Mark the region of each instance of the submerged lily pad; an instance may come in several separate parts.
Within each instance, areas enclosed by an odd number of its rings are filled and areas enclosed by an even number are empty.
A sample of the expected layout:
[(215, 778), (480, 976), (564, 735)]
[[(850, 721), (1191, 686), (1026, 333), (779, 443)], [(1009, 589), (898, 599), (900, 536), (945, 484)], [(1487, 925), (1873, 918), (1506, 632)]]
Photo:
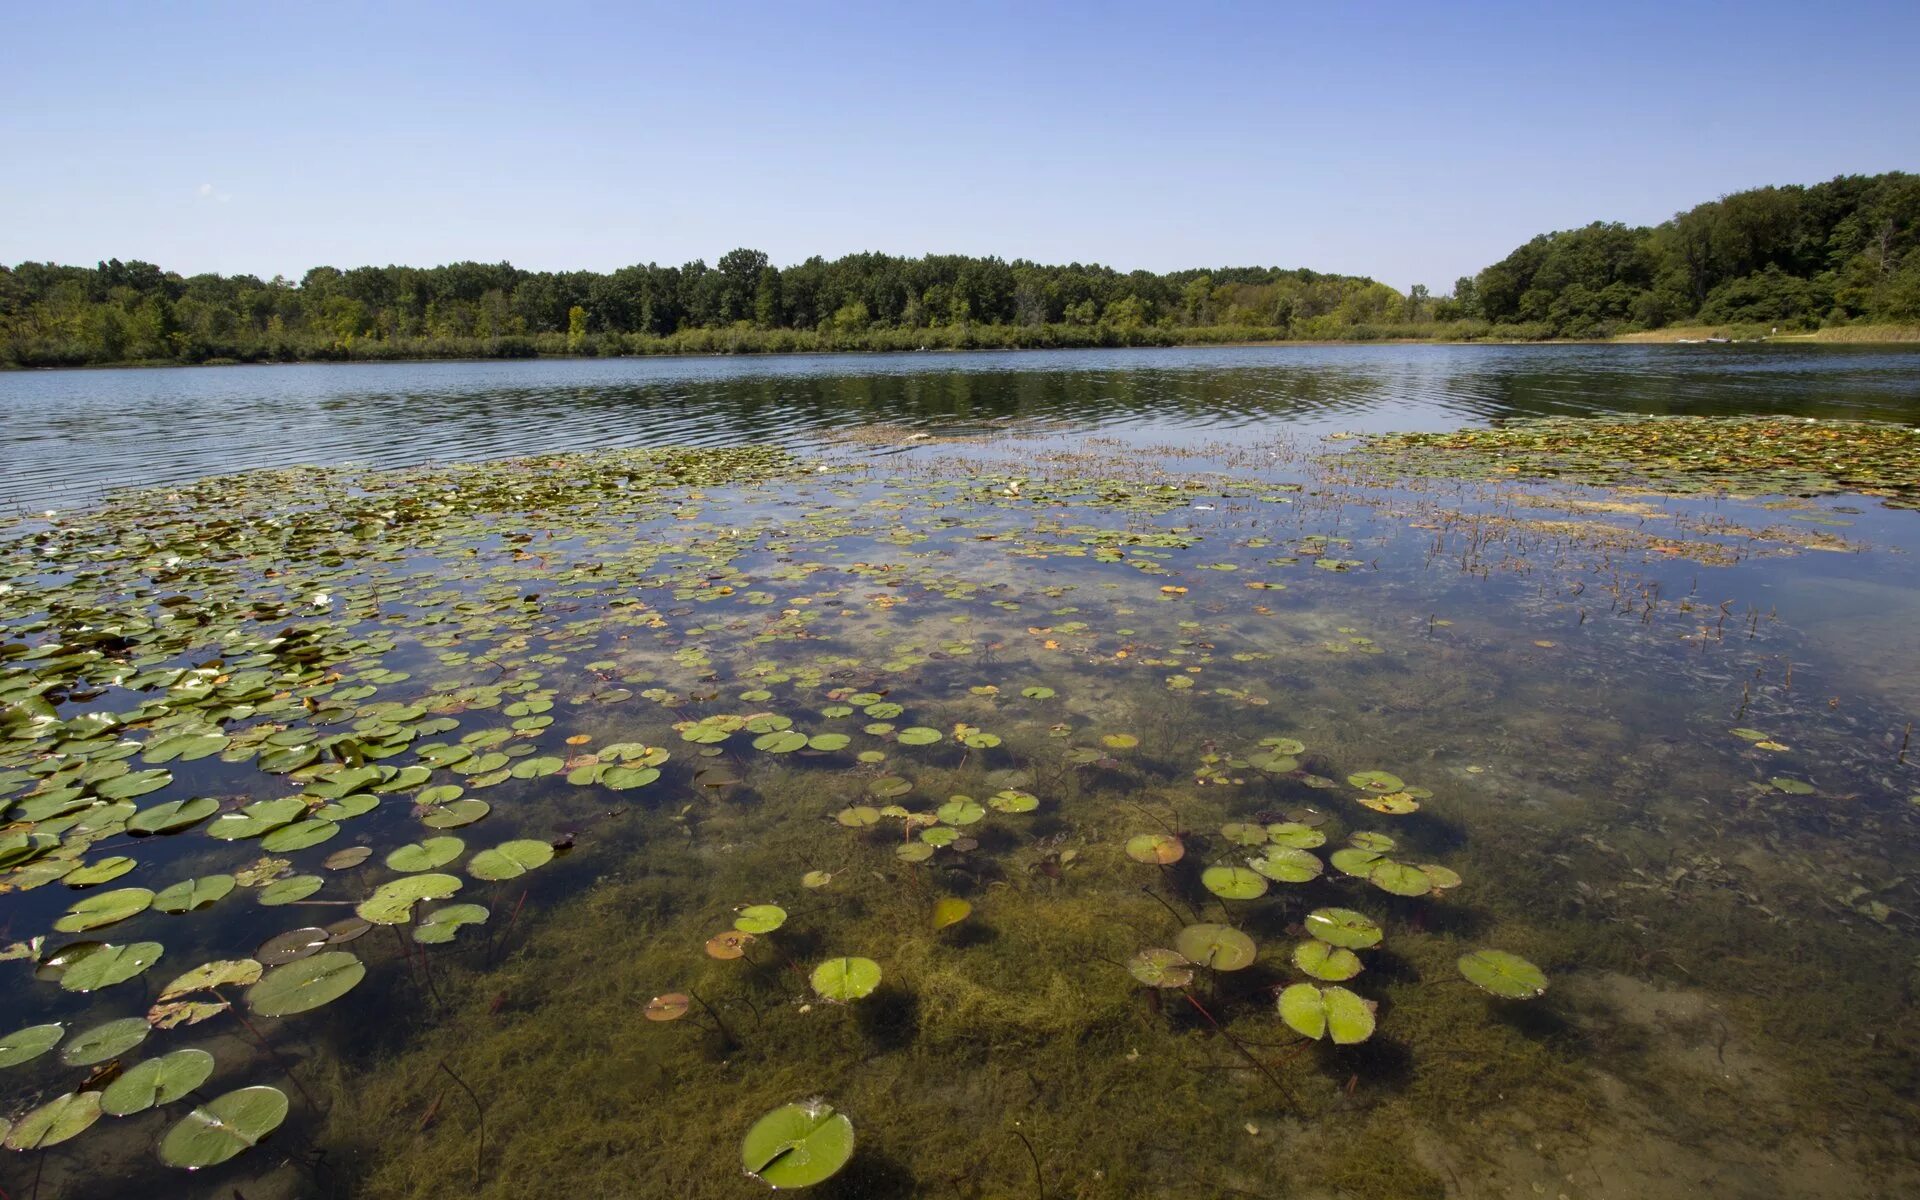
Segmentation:
[(827, 999), (844, 1002), (865, 997), (877, 988), (882, 978), (881, 967), (874, 960), (858, 957), (840, 957), (825, 960), (812, 972), (811, 983), (816, 992)]
[(1461, 974), (1471, 982), (1494, 995), (1514, 999), (1532, 998), (1544, 993), (1549, 985), (1546, 976), (1536, 965), (1517, 955), (1500, 950), (1480, 950), (1461, 956), (1456, 963)]
[(854, 1152), (855, 1136), (850, 1120), (819, 1100), (801, 1104), (788, 1104), (762, 1116), (743, 1138), (741, 1160), (746, 1173), (776, 1189), (790, 1189), (811, 1186), (829, 1178), (843, 1168)]
[(192, 1170), (217, 1165), (258, 1144), (282, 1124), (289, 1110), (288, 1098), (275, 1087), (251, 1086), (227, 1093), (188, 1113), (165, 1133), (158, 1148), (159, 1159), (167, 1165)]
[(1185, 987), (1193, 978), (1192, 964), (1185, 956), (1176, 951), (1163, 948), (1149, 948), (1138, 953), (1129, 960), (1128, 969), (1135, 979), (1148, 986), (1171, 989)]
[(1354, 1044), (1367, 1040), (1375, 1030), (1374, 1005), (1344, 987), (1332, 986), (1323, 988), (1304, 983), (1290, 986), (1281, 992), (1278, 1001), (1280, 1015), (1287, 1025), (1304, 1036), (1316, 1040), (1329, 1036), (1336, 1044)]
[(1253, 962), (1257, 953), (1256, 945), (1249, 936), (1239, 930), (1222, 924), (1203, 923), (1186, 926), (1175, 938), (1175, 948), (1190, 962), (1219, 971), (1233, 971), (1242, 969)]

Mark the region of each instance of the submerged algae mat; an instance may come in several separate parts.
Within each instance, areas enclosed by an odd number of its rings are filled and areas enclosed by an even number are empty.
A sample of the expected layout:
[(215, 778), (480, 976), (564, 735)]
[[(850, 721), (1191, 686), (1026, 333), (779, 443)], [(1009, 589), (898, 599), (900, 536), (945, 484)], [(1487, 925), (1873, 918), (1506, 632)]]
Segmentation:
[(0, 773), (9, 1027), (0, 1040), (9, 1193), (246, 1196), (754, 1195), (784, 1180), (838, 1196), (1287, 1196), (1900, 1194), (1913, 1186), (1919, 930), (1914, 772), (1874, 739), (1895, 718), (1766, 673), (1798, 633), (1777, 618), (1708, 631), (1699, 605), (1646, 600), (1666, 570), (1752, 571), (1805, 546), (1719, 521), (1649, 545), (1593, 531), (1610, 502), (1587, 496), (1580, 524), (1513, 520), (1514, 498), (1361, 494), (1278, 449), (1116, 456), (1085, 448), (1006, 461), (804, 465), (768, 451), (616, 453), (394, 472), (275, 471), (120, 497), (99, 511), (27, 522), (0, 558)]

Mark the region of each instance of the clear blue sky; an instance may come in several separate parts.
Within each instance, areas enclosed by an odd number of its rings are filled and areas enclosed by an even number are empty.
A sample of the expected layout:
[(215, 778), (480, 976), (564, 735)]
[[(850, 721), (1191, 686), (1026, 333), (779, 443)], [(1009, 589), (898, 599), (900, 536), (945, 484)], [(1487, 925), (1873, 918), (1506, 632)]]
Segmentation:
[(1150, 268), (1260, 263), (1357, 273), (1440, 292), (1534, 233), (1605, 218), (1648, 223), (1732, 189), (1920, 166), (1920, 2), (1683, 4), (1193, 3), (1131, 4), (533, 3), (14, 3), (0, 24), (0, 260), (142, 258), (177, 270), (297, 274), (312, 265), (507, 259), (527, 268), (608, 268), (638, 260), (677, 263), (747, 244), (785, 264), (813, 254), (960, 252)]

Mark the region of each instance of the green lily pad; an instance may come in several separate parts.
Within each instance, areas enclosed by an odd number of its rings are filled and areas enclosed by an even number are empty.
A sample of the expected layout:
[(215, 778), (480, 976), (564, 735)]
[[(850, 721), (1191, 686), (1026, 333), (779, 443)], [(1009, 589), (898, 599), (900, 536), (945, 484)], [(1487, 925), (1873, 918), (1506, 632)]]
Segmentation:
[(65, 1142), (91, 1127), (102, 1114), (101, 1093), (89, 1091), (64, 1094), (41, 1105), (20, 1118), (7, 1133), (4, 1144), (7, 1148), (17, 1151), (39, 1150)]
[(464, 852), (465, 844), (461, 838), (450, 836), (440, 836), (401, 846), (387, 855), (385, 862), (390, 869), (405, 873), (433, 871), (455, 860)]
[(137, 861), (127, 856), (110, 856), (96, 861), (66, 874), (62, 880), (69, 886), (76, 888), (88, 887), (111, 881), (132, 870)]
[(1213, 866), (1203, 871), (1201, 879), (1203, 884), (1210, 892), (1225, 899), (1238, 900), (1251, 900), (1265, 894), (1269, 886), (1268, 880), (1261, 874), (1247, 867)]
[(45, 1053), (59, 1043), (65, 1032), (64, 1026), (56, 1023), (50, 1023), (21, 1028), (0, 1039), (0, 1068), (16, 1066), (34, 1059)]
[(446, 899), (460, 890), (464, 883), (458, 878), (449, 874), (428, 873), (404, 876), (381, 884), (369, 898), (356, 906), (356, 913), (363, 919), (376, 925), (402, 925), (411, 920), (414, 905), (420, 901)]
[(84, 898), (69, 908), (66, 914), (56, 920), (53, 927), (56, 931), (73, 933), (101, 928), (138, 915), (152, 905), (156, 894), (149, 889), (138, 887), (127, 887), (113, 890)]
[(127, 832), (137, 835), (162, 835), (180, 832), (214, 815), (219, 809), (218, 801), (208, 798), (192, 798), (183, 800), (169, 801), (143, 809), (127, 822)]
[(143, 973), (163, 956), (162, 943), (147, 941), (121, 945), (103, 944), (72, 963), (60, 978), (60, 987), (75, 992), (90, 992), (130, 980)]
[(788, 914), (784, 909), (772, 904), (757, 904), (739, 909), (734, 922), (734, 929), (757, 935), (770, 933), (780, 928), (786, 921)]
[(1184, 847), (1179, 839), (1168, 834), (1148, 833), (1133, 836), (1126, 844), (1127, 855), (1137, 861), (1153, 865), (1166, 865), (1179, 861), (1184, 855)]
[(315, 817), (295, 822), (272, 831), (261, 839), (261, 848), (272, 853), (286, 853), (312, 847), (332, 838), (339, 832), (339, 825), (333, 821)]
[(881, 967), (874, 960), (858, 957), (839, 957), (823, 961), (813, 972), (811, 978), (812, 985), (817, 993), (830, 1000), (845, 1002), (865, 997), (877, 988), (882, 979)]
[(901, 745), (916, 746), (933, 744), (941, 740), (943, 736), (940, 730), (922, 726), (916, 726), (899, 730), (895, 738)]
[(1151, 987), (1168, 988), (1180, 988), (1190, 983), (1193, 977), (1192, 964), (1177, 951), (1161, 948), (1149, 948), (1138, 953), (1129, 960), (1128, 969), (1135, 979)]
[(1257, 952), (1255, 944), (1248, 935), (1229, 926), (1209, 923), (1187, 925), (1175, 938), (1175, 949), (1189, 961), (1217, 971), (1232, 971), (1242, 969), (1254, 962)]
[(161, 890), (154, 898), (153, 907), (159, 911), (172, 914), (181, 914), (205, 907), (223, 898), (234, 890), (237, 880), (231, 875), (221, 874), (180, 881)]
[(159, 998), (163, 1001), (224, 986), (245, 986), (253, 984), (261, 978), (262, 964), (255, 959), (236, 959), (232, 960), (217, 960), (204, 963), (178, 976), (161, 991)]
[(751, 743), (755, 749), (767, 752), (780, 754), (789, 753), (805, 748), (808, 742), (808, 735), (798, 731), (789, 729), (762, 734)]
[(433, 829), (446, 829), (462, 827), (486, 817), (492, 808), (486, 801), (470, 798), (454, 800), (439, 806), (421, 818), (422, 824)]
[(126, 1052), (142, 1042), (151, 1030), (147, 1021), (137, 1016), (108, 1021), (77, 1034), (62, 1048), (60, 1057), (62, 1062), (70, 1066), (83, 1066), (105, 1061)]
[(1461, 974), (1471, 982), (1494, 995), (1514, 999), (1536, 998), (1547, 990), (1548, 982), (1544, 972), (1526, 959), (1508, 952), (1496, 950), (1480, 950), (1461, 956), (1456, 963)]
[(1351, 949), (1363, 949), (1377, 945), (1382, 939), (1382, 932), (1378, 924), (1361, 913), (1346, 908), (1322, 908), (1309, 913), (1303, 923), (1306, 930), (1313, 938), (1331, 945)]
[(171, 1103), (198, 1088), (211, 1076), (215, 1063), (213, 1055), (201, 1049), (185, 1048), (141, 1062), (125, 1071), (101, 1092), (101, 1108), (108, 1116), (122, 1117)]
[(1249, 868), (1267, 878), (1282, 883), (1296, 884), (1309, 882), (1322, 874), (1324, 867), (1320, 859), (1304, 849), (1282, 846), (1270, 846), (1264, 854), (1249, 860)]
[(258, 896), (259, 903), (265, 906), (282, 906), (303, 900), (319, 891), (324, 885), (323, 877), (315, 875), (296, 875), (278, 880), (261, 889)]
[(246, 993), (247, 1004), (256, 1012), (268, 1017), (283, 1017), (305, 1012), (329, 1003), (350, 991), (365, 977), (366, 968), (356, 956), (347, 951), (330, 951), (279, 966), (266, 973)]
[(425, 944), (440, 944), (453, 941), (459, 929), (467, 925), (484, 922), (490, 915), (488, 908), (475, 903), (459, 903), (440, 907), (428, 912), (413, 930), (414, 941)]
[(1264, 846), (1268, 840), (1267, 828), (1260, 823), (1233, 822), (1222, 826), (1220, 835), (1230, 843), (1247, 847)]
[(963, 826), (973, 824), (984, 818), (987, 812), (986, 808), (969, 797), (963, 796), (953, 796), (936, 810), (936, 814), (941, 821), (954, 826)]
[(1283, 1021), (1291, 1028), (1314, 1041), (1329, 1036), (1337, 1044), (1354, 1044), (1367, 1040), (1375, 1030), (1374, 1005), (1344, 987), (1332, 986), (1323, 988), (1304, 983), (1292, 985), (1281, 992), (1277, 1006)]
[(843, 1168), (854, 1152), (855, 1136), (850, 1120), (821, 1101), (810, 1101), (804, 1104), (789, 1104), (766, 1114), (753, 1125), (742, 1142), (741, 1162), (746, 1173), (778, 1190), (807, 1187), (824, 1181)]
[(165, 1165), (192, 1170), (213, 1166), (226, 1161), (257, 1144), (281, 1125), (290, 1109), (287, 1097), (275, 1087), (253, 1086), (231, 1091), (191, 1111), (167, 1131), (158, 1146), (158, 1156)]
[(476, 853), (468, 864), (468, 873), (477, 880), (495, 881), (516, 878), (551, 861), (555, 852), (551, 843), (530, 839), (515, 839)]
[(1297, 944), (1292, 954), (1292, 963), (1302, 972), (1314, 978), (1334, 982), (1344, 981), (1357, 975), (1363, 969), (1359, 958), (1349, 949), (1338, 947), (1316, 939)]
[(1392, 894), (1409, 897), (1427, 895), (1433, 888), (1432, 878), (1421, 868), (1389, 860), (1382, 859), (1374, 864), (1365, 877), (1377, 887)]
[(1407, 786), (1399, 777), (1384, 771), (1370, 770), (1348, 775), (1348, 784), (1366, 791), (1381, 793), (1400, 792)]

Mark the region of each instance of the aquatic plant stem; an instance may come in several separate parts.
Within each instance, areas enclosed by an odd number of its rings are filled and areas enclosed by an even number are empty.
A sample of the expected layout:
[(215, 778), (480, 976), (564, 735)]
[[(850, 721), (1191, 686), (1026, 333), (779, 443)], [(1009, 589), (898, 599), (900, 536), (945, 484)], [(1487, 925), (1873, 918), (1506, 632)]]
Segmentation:
[(1041, 1200), (1045, 1200), (1046, 1194), (1042, 1174), (1041, 1165), (1036, 1152), (1029, 1139), (1020, 1131), (1016, 1129), (1011, 1131), (1024, 1145), (1032, 1161), (1035, 1179), (1036, 1194)]
[(1182, 989), (1182, 993), (1194, 1009), (1199, 1012), (1214, 1030), (1222, 1036), (1244, 1057), (1272, 1083), (1297, 1113), (1300, 1106), (1281, 1080), (1243, 1044), (1222, 1026), (1188, 989)]
[(714, 1022), (718, 1030), (729, 1043), (739, 1044), (739, 1040), (725, 1024), (710, 1004), (695, 991), (690, 988), (688, 994), (703, 1008)]
[(227, 1010), (259, 1043), (298, 1091), (316, 1117), (322, 1112), (302, 1083), (268, 1040), (240, 1011), (238, 1007), (230, 1001), (215, 987), (207, 990), (227, 1005)]
[(478, 1186), (482, 1180), (486, 1134), (483, 1108), (476, 1093), (442, 1060), (437, 1064), (467, 1095), (475, 1106), (478, 1125), (478, 1142), (476, 1156), (474, 1184)]

